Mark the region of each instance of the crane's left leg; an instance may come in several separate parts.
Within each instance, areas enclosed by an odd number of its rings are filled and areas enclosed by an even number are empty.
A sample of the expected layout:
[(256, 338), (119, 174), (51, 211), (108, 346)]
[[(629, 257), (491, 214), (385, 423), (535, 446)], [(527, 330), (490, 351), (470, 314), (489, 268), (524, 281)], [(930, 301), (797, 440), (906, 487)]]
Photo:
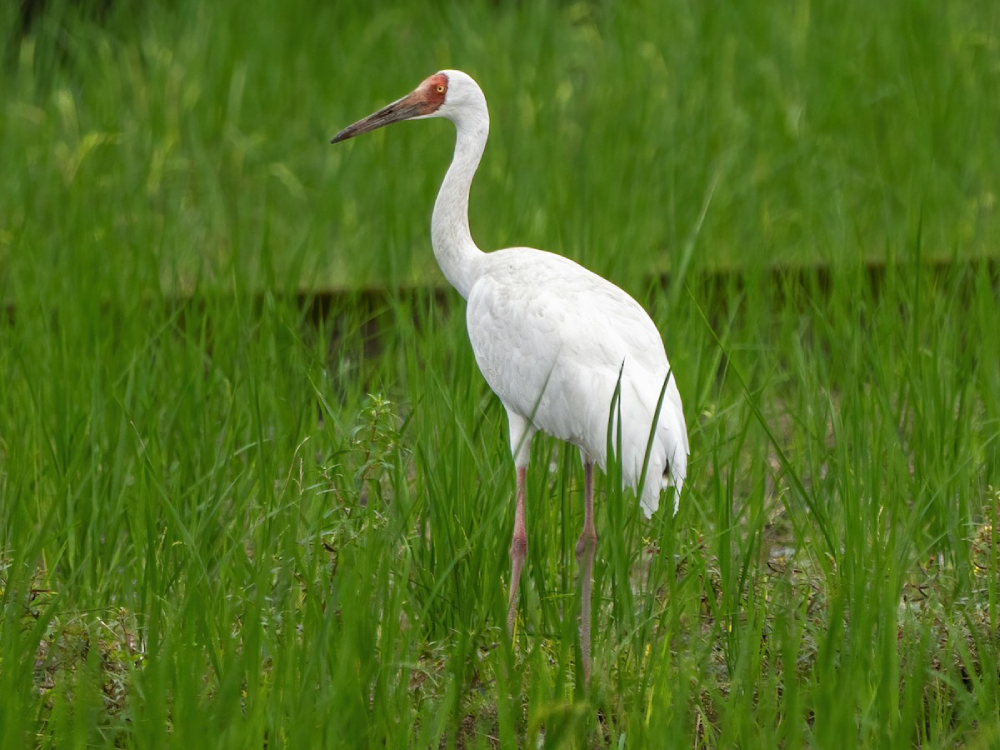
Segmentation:
[(526, 555), (527, 543), (525, 520), (526, 471), (530, 455), (530, 446), (535, 430), (529, 421), (508, 408), (508, 421), (511, 448), (516, 470), (516, 498), (514, 528), (510, 550), (511, 567), (511, 577), (508, 604), (507, 627), (508, 635), (513, 636), (521, 573)]
[(597, 539), (597, 535), (593, 519), (593, 463), (585, 457), (584, 462), (585, 482), (584, 491), (584, 527), (575, 549), (578, 562), (580, 566), (581, 588), (581, 615), (580, 632), (584, 679), (585, 684), (589, 684), (590, 674), (591, 632), (591, 603), (593, 560)]
[(526, 476), (526, 466), (516, 466), (517, 476), (516, 499), (514, 530), (510, 550), (512, 569), (508, 605), (507, 628), (509, 637), (513, 635), (520, 580), (523, 565), (526, 554), (527, 542), (524, 515), (524, 511)]

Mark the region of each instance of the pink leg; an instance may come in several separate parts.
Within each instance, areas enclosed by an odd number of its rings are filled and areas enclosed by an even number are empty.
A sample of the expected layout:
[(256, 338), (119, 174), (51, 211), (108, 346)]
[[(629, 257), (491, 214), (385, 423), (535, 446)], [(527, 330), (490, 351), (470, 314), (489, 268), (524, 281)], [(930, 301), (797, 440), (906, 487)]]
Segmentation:
[(518, 598), (519, 584), (527, 547), (524, 513), (526, 474), (526, 466), (517, 466), (516, 506), (513, 536), (510, 551), (512, 570), (509, 595), (507, 626), (508, 634), (512, 636)]
[(590, 673), (592, 568), (597, 536), (593, 520), (593, 464), (585, 459), (584, 463), (585, 479), (585, 509), (584, 527), (575, 549), (578, 562), (581, 566), (581, 615), (580, 632), (584, 679), (585, 684), (589, 684)]

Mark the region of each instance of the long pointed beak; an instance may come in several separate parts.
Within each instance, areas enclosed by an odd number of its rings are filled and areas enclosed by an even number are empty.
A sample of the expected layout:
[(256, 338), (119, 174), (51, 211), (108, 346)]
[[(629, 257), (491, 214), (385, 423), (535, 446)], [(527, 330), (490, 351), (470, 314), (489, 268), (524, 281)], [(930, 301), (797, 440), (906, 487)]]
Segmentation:
[(417, 97), (415, 93), (411, 93), (368, 116), (345, 128), (332, 138), (331, 143), (337, 143), (402, 120), (410, 119), (424, 113), (424, 103)]

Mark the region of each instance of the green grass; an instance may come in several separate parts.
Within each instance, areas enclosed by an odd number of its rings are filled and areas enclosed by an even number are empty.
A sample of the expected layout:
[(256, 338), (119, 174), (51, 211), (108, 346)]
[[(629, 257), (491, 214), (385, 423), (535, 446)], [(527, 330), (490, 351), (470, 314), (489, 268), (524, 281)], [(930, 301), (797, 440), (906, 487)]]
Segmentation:
[[(854, 746), (993, 747), (1000, 739), (997, 515), (1000, 511), (1000, 320), (995, 203), (1000, 172), (1000, 8), (990, 3), (712, 3), (403, 5), (367, 12), (304, 4), (178, 2), (113, 8), (101, 22), (55, 2), (25, 36), (5, 5), (0, 142), (0, 295), (8, 306), (0, 322), (0, 733), (3, 746), (536, 746)], [(513, 483), (503, 411), (475, 368), (457, 295), (407, 284), (441, 283), (428, 245), (429, 211), (453, 143), (447, 124), (412, 123), (335, 148), (330, 135), (447, 65), (474, 73), (492, 102), (493, 135), (473, 197), (472, 229), (484, 248), (526, 243), (563, 252), (610, 276), (647, 305), (662, 330), (683, 397), (693, 445), (688, 483), (678, 516), (643, 521), (634, 497), (598, 477), (594, 681), (588, 693), (577, 680), (575, 541), (582, 525), (582, 473), (576, 451), (546, 439), (535, 444), (527, 505), (529, 546), (515, 646), (504, 637)], [(331, 287), (345, 290), (320, 317), (294, 296)], [(874, 284), (865, 262), (886, 264)], [(669, 268), (665, 290), (651, 279)]]

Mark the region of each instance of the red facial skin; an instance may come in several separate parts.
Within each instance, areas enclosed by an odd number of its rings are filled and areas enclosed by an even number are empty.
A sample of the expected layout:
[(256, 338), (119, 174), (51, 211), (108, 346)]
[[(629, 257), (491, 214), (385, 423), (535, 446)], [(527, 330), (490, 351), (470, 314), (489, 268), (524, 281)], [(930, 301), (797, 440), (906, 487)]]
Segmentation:
[(421, 83), (417, 90), (421, 95), (427, 109), (421, 114), (429, 114), (435, 111), (444, 103), (448, 88), (448, 79), (446, 75), (441, 72), (431, 76)]

